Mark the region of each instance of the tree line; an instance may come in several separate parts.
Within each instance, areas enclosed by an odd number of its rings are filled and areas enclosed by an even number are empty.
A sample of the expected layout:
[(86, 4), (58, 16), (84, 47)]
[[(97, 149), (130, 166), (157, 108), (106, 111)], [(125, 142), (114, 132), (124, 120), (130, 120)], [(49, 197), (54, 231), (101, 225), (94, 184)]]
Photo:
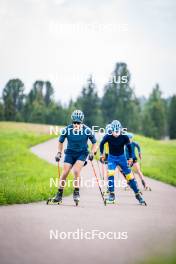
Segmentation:
[(136, 96), (134, 89), (130, 84), (131, 75), (129, 71), (126, 63), (116, 63), (115, 67), (110, 79), (105, 86), (102, 97), (98, 96), (97, 87), (91, 75), (88, 79), (86, 83), (83, 87), (80, 94), (75, 101), (70, 100), (67, 105), (63, 105), (61, 102), (54, 99), (54, 89), (50, 81), (36, 80), (29, 93), (25, 94), (25, 87), (23, 82), (19, 79), (12, 79), (7, 82), (2, 92), (2, 97), (0, 103), (0, 120), (37, 123), (60, 125), (65, 125), (70, 123), (70, 113), (76, 108), (81, 109), (85, 115), (85, 123), (89, 126), (95, 125), (98, 126), (104, 126), (112, 120), (117, 119), (122, 122), (123, 127), (127, 127), (129, 131), (158, 139), (168, 137), (172, 139), (176, 138), (176, 124), (175, 120), (176, 112), (176, 94), (169, 98), (163, 98), (162, 93), (158, 83), (154, 86), (151, 93), (148, 98)]

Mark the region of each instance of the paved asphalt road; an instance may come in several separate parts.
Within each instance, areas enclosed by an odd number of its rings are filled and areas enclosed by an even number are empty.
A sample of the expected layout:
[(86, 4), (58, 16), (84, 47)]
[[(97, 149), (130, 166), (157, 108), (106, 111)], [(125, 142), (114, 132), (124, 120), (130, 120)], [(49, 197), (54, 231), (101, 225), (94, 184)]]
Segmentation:
[[(117, 204), (104, 207), (96, 184), (94, 188), (82, 188), (80, 205), (75, 207), (71, 196), (64, 198), (62, 206), (47, 206), (45, 202), (7, 206), (1, 206), (0, 211), (0, 264), (42, 264), (71, 263), (75, 264), (90, 263), (102, 264), (106, 263), (132, 264), (150, 255), (156, 254), (161, 251), (169, 251), (170, 246), (174, 243), (176, 236), (176, 188), (154, 180), (146, 179), (152, 188), (152, 192), (144, 192), (148, 207), (138, 205), (131, 191), (125, 191), (121, 188), (117, 190)], [(79, 239), (75, 240), (71, 239), (50, 239), (50, 233), (78, 231), (84, 233), (94, 230), (98, 230), (106, 233), (110, 231), (122, 235), (122, 232), (127, 232), (128, 239), (107, 240), (109, 239)], [(39, 145), (32, 148), (33, 152), (42, 158), (50, 162), (54, 163), (53, 157), (56, 151), (56, 140), (54, 139)], [(82, 170), (82, 178), (91, 180), (93, 176), (90, 163)], [(97, 167), (95, 160), (93, 164)]]

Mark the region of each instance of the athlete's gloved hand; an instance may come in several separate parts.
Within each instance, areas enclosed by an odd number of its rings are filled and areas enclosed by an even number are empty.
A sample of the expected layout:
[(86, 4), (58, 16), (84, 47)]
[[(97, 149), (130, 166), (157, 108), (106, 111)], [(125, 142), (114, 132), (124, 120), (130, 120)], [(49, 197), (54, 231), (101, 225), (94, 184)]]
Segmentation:
[(94, 156), (94, 154), (93, 153), (89, 153), (88, 159), (91, 161), (93, 160)]
[(105, 162), (105, 157), (106, 156), (102, 155), (100, 157), (100, 162), (103, 163)]
[(128, 165), (131, 166), (132, 166), (133, 162), (133, 159), (131, 158), (129, 159), (128, 160)]
[(142, 154), (140, 152), (139, 155), (140, 161), (142, 158)]
[(61, 158), (62, 154), (61, 156), (61, 152), (58, 152), (56, 156), (55, 157), (56, 162), (59, 162)]

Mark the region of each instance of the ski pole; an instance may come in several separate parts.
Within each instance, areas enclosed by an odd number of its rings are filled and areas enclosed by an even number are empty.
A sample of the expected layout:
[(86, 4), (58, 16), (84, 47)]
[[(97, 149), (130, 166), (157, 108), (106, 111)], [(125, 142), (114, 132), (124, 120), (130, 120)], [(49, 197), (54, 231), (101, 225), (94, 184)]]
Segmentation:
[(103, 178), (103, 182), (105, 179), (105, 175), (104, 164), (102, 162), (102, 170)]
[(58, 176), (60, 180), (60, 165), (58, 160)]
[[(60, 169), (59, 160), (58, 162), (58, 177), (60, 181)], [(50, 183), (50, 196), (52, 193), (52, 189), (51, 180)], [(51, 202), (52, 198), (48, 198), (47, 202), (45, 203), (49, 204)]]
[(100, 176), (101, 180), (104, 180), (103, 176), (101, 172), (100, 166), (99, 165), (99, 161), (97, 159), (97, 163)]
[(106, 201), (103, 196), (103, 195), (99, 182), (95, 169), (92, 161), (91, 162), (90, 160), (91, 164), (95, 178), (96, 178), (97, 184), (99, 188), (101, 196), (103, 200), (104, 205), (106, 206)]
[(140, 158), (140, 168), (142, 171), (142, 160)]
[(58, 182), (60, 182), (61, 171), (60, 170), (60, 161), (58, 161)]

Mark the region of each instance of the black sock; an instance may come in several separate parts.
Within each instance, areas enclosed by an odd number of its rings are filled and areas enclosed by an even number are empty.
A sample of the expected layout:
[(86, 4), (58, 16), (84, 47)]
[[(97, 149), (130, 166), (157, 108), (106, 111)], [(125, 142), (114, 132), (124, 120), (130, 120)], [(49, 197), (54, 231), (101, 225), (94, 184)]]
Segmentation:
[(63, 194), (63, 188), (58, 188), (58, 192), (62, 194)]

